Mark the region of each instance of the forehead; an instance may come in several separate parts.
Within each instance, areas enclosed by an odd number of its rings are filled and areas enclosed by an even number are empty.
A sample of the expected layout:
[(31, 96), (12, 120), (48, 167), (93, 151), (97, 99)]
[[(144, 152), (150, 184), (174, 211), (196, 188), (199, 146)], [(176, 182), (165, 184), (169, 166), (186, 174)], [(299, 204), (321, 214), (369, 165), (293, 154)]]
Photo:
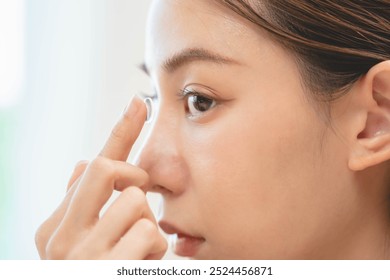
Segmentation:
[(165, 59), (184, 49), (200, 48), (216, 52), (225, 56), (233, 58), (242, 62), (250, 61), (255, 53), (261, 48), (262, 54), (270, 47), (269, 40), (265, 40), (266, 33), (232, 11), (224, 7), (216, 1), (204, 0), (189, 1), (177, 0), (154, 0), (149, 15), (148, 22), (146, 46), (146, 64), (153, 69), (158, 68)]

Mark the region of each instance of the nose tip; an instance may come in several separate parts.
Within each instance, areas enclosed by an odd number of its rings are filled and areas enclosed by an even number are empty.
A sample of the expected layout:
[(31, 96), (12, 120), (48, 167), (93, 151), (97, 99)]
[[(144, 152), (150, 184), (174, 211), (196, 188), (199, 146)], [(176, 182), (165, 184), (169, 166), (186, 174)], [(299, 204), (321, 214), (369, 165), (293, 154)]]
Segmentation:
[(165, 195), (170, 193), (173, 194), (178, 194), (183, 191), (189, 174), (187, 165), (182, 154), (180, 154), (175, 144), (165, 145), (166, 141), (163, 142), (152, 137), (151, 136), (136, 160), (136, 165), (147, 172), (149, 176), (149, 181), (141, 187), (146, 192), (156, 192)]
[(145, 192), (154, 192), (159, 193), (163, 195), (172, 194), (177, 194), (181, 193), (184, 189), (187, 174), (186, 170), (180, 160), (175, 157), (175, 159), (170, 157), (160, 155), (160, 156), (151, 158), (150, 156), (147, 160), (141, 158), (139, 163), (139, 167), (145, 170), (149, 175), (149, 181), (141, 187)]

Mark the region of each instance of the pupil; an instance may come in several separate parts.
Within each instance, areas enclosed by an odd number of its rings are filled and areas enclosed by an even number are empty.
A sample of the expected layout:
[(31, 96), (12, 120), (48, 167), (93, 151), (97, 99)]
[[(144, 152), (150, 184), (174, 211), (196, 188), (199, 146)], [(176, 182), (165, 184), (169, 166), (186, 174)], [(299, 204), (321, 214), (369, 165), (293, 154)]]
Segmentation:
[(200, 96), (194, 96), (194, 105), (195, 109), (202, 112), (206, 111), (210, 108), (211, 104), (212, 101), (208, 98)]

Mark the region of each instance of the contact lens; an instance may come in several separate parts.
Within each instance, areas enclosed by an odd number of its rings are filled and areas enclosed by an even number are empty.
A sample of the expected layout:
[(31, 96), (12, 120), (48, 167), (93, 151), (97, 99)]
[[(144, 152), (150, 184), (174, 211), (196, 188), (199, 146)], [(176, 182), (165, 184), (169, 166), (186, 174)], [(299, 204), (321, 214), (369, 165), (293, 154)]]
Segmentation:
[(150, 97), (148, 97), (144, 99), (144, 103), (145, 103), (147, 109), (147, 113), (145, 122), (147, 122), (147, 123), (151, 121), (152, 117), (153, 101)]

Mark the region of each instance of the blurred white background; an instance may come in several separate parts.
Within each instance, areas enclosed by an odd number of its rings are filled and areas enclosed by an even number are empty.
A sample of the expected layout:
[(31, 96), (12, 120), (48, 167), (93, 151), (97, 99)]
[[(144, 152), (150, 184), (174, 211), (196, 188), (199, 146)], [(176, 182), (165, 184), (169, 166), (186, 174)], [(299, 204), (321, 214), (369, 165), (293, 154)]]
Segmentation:
[[(75, 163), (81, 159), (92, 159), (100, 150), (115, 123), (134, 93), (147, 90), (149, 81), (137, 68), (143, 60), (145, 27), (147, 11), (151, 1), (117, 0), (0, 0), (0, 222), (0, 259), (38, 259), (33, 235), (37, 228), (59, 204), (65, 192), (67, 182)], [(151, 202), (156, 209), (158, 199), (152, 197)]]

